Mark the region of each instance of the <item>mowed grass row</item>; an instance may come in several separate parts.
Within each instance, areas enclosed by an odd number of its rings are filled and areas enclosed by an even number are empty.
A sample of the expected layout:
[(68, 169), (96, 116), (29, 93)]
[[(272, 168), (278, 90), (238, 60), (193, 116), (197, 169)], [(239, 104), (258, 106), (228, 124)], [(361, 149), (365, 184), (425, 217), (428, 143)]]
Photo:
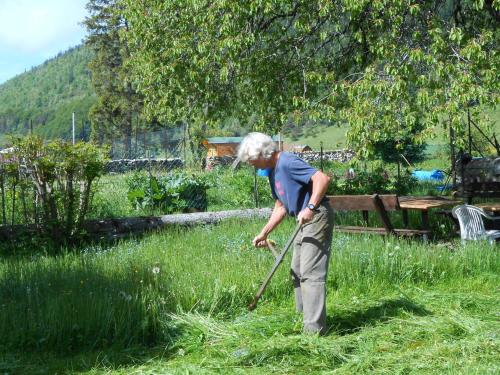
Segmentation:
[[(289, 257), (274, 278), (257, 310), (250, 313), (245, 309), (274, 261), (266, 250), (251, 248), (251, 239), (260, 229), (263, 221), (231, 221), (215, 226), (170, 230), (137, 240), (125, 241), (110, 249), (88, 248), (84, 253), (68, 253), (61, 256), (3, 260), (0, 266), (0, 331), (2, 352), (0, 369), (10, 372), (23, 369), (22, 374), (44, 370), (48, 373), (72, 373), (69, 368), (90, 373), (235, 373), (322, 373), (336, 369), (341, 373), (408, 373), (416, 370), (445, 373), (493, 373), (498, 367), (498, 302), (499, 251), (481, 242), (462, 247), (459, 242), (443, 244), (426, 244), (378, 237), (334, 235), (328, 285), (328, 323), (331, 330), (326, 338), (301, 335), (301, 316), (293, 312), (291, 287), (288, 274)], [(284, 244), (295, 223), (289, 221), (272, 236), (280, 244)], [(17, 354), (23, 351), (39, 354)]]

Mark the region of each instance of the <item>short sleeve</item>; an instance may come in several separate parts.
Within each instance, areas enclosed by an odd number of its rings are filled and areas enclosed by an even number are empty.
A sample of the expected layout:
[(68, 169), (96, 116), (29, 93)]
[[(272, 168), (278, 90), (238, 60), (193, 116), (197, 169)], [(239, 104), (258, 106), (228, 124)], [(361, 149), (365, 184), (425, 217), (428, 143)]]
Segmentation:
[(317, 169), (311, 166), (303, 160), (297, 157), (294, 157), (289, 164), (289, 174), (291, 178), (295, 181), (305, 185), (309, 183), (311, 178), (317, 171)]

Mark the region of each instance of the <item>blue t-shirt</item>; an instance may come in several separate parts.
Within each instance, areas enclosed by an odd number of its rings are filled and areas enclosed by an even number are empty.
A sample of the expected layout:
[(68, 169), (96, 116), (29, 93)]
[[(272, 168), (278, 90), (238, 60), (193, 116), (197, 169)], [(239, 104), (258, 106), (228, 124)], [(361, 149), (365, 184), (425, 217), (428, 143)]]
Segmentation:
[(317, 170), (295, 155), (288, 152), (281, 152), (280, 156), (275, 167), (271, 172), (269, 176), (269, 180), (273, 198), (281, 201), (285, 207), (289, 215), (296, 216), (300, 211), (306, 207), (309, 202), (312, 190), (311, 178), (317, 171)]

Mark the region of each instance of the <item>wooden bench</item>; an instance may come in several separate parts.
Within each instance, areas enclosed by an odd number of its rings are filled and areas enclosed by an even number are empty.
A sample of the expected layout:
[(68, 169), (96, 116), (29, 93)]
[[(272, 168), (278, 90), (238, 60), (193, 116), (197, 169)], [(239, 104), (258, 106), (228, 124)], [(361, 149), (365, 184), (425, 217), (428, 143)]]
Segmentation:
[[(366, 226), (335, 226), (334, 230), (351, 233), (368, 233), (388, 235), (410, 236), (421, 235), (426, 240), (430, 231), (404, 228), (400, 229), (394, 228), (387, 212), (400, 210), (399, 199), (397, 195), (381, 195), (375, 194), (373, 195), (351, 195), (327, 196), (334, 211), (361, 211)], [(368, 221), (368, 211), (376, 211), (382, 223), (383, 227), (370, 227)]]

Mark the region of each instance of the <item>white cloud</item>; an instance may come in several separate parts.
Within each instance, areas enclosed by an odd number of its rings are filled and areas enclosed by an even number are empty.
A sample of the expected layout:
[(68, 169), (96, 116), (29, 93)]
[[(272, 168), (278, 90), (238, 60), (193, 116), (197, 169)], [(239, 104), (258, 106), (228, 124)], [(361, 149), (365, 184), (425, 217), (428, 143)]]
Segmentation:
[(84, 28), (80, 25), (86, 14), (85, 5), (87, 0), (0, 0), (0, 49), (9, 49), (13, 51), (28, 53), (35, 53), (44, 52), (51, 55), (74, 45), (79, 44), (85, 33)]

